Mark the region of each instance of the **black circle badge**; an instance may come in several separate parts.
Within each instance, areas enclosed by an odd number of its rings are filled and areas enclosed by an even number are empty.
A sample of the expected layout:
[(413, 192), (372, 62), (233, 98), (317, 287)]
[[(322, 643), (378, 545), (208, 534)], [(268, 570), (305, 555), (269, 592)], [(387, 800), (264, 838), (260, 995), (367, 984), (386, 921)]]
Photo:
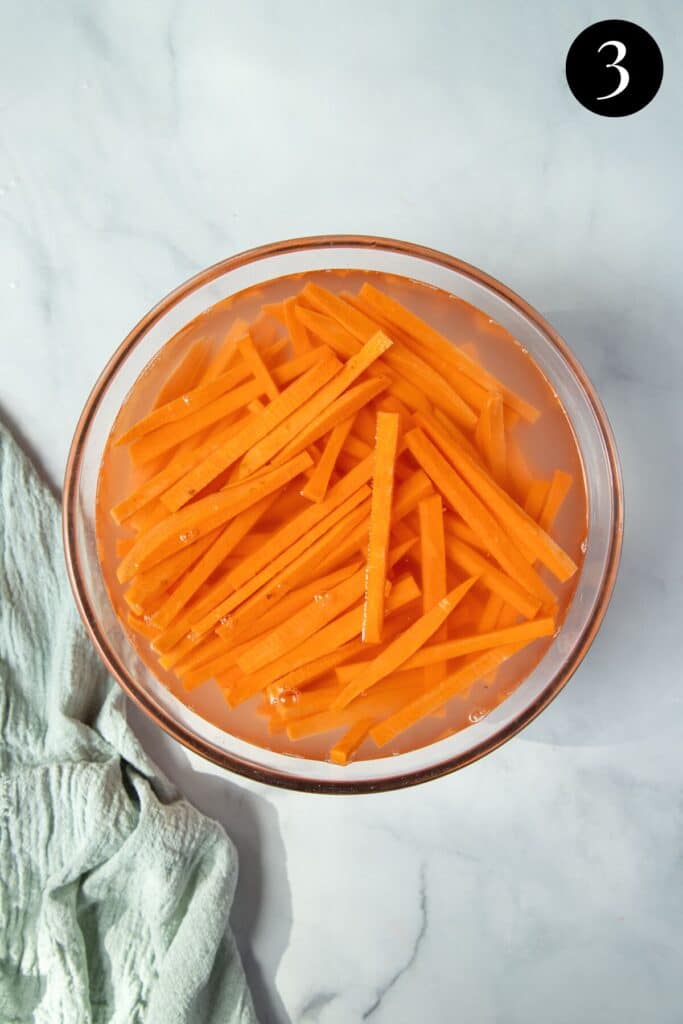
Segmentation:
[(663, 77), (663, 58), (657, 43), (647, 31), (632, 22), (621, 20), (605, 20), (591, 25), (579, 34), (570, 47), (566, 60), (566, 75), (568, 84), (575, 98), (586, 108), (594, 113), (609, 117), (621, 117), (635, 113), (649, 104), (659, 90)]

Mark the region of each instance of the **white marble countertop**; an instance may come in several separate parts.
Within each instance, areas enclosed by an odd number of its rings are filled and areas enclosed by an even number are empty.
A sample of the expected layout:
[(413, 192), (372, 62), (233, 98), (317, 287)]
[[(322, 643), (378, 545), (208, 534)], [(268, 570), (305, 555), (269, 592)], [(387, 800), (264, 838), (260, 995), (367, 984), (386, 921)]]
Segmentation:
[(681, 1019), (682, 892), (681, 504), (682, 252), (681, 45), (681, 6), (627, 1), (618, 11), (652, 31), (664, 51), (665, 83), (652, 105), (628, 119), (600, 119), (579, 106), (564, 85), (565, 50), (581, 28), (615, 12), (603, 1), (577, 4), (379, 0), (335, 5), (290, 3), (85, 2), (4, 4), (0, 42), (0, 409), (59, 488), (71, 434), (87, 392), (115, 345), (149, 306), (186, 276), (228, 254), (277, 238), (328, 231), (390, 234), (442, 248), (490, 271), (534, 303), (562, 332), (598, 385), (623, 455), (628, 527), (621, 574), (610, 612), (586, 662), (556, 702), (525, 732), (495, 754), (458, 774), (411, 791), (364, 798), (324, 798), (274, 791), (224, 775), (198, 761), (133, 712), (132, 719), (146, 747), (197, 805), (223, 822), (239, 848), (242, 872), (233, 921), (263, 1024), (462, 1021), (487, 1024), (603, 1022), (677, 1024)]

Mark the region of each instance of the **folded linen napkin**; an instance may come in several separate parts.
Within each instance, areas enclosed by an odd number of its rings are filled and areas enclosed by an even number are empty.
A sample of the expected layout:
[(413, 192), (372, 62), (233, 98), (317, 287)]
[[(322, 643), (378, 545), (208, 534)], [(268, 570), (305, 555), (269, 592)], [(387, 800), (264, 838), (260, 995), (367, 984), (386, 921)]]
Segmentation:
[(254, 1024), (255, 1014), (227, 919), (236, 879), (236, 853), (223, 829), (182, 800), (146, 757), (126, 723), (123, 693), (109, 681), (77, 616), (64, 569), (58, 506), (6, 429), (0, 423), (0, 1021), (53, 1024)]

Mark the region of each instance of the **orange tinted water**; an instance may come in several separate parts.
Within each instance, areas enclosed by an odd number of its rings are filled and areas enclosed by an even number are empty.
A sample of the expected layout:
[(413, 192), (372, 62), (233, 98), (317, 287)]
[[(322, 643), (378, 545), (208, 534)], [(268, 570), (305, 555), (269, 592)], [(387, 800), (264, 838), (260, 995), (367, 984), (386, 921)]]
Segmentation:
[[(167, 343), (140, 376), (123, 405), (111, 435), (115, 438), (148, 412), (163, 383), (197, 339), (206, 339), (212, 349), (217, 349), (236, 317), (252, 323), (258, 316), (263, 304), (277, 302), (298, 293), (309, 279), (335, 292), (357, 291), (366, 280), (391, 295), (459, 345), (471, 345), (478, 361), (542, 413), (534, 425), (518, 422), (511, 432), (534, 476), (549, 479), (556, 468), (571, 473), (574, 483), (552, 529), (554, 538), (581, 567), (587, 520), (586, 493), (580, 457), (570, 424), (552, 388), (530, 357), (510, 335), (479, 311), (449, 294), (405, 278), (358, 271), (324, 271), (274, 280), (238, 294), (207, 310)], [(292, 743), (284, 732), (269, 736), (266, 720), (257, 713), (258, 698), (230, 711), (216, 683), (208, 682), (188, 694), (175, 674), (161, 668), (147, 641), (126, 627), (127, 606), (123, 599), (124, 588), (116, 580), (116, 539), (133, 535), (129, 529), (116, 526), (108, 511), (130, 493), (148, 474), (132, 469), (127, 450), (109, 442), (105, 450), (99, 480), (96, 519), (101, 565), (110, 598), (136, 649), (153, 672), (183, 703), (214, 724), (240, 738), (277, 751), (313, 758), (324, 757), (337, 734), (327, 734)], [(452, 699), (442, 716), (431, 716), (379, 751), (369, 739), (358, 752), (361, 757), (387, 756), (423, 745), (479, 719), (508, 695), (539, 661), (551, 640), (538, 640), (509, 661), (496, 675), (475, 685), (466, 697)], [(561, 586), (542, 569), (541, 576), (551, 585), (559, 600), (558, 624), (562, 621), (574, 593), (579, 574)], [(394, 572), (416, 571), (416, 562), (405, 559)], [(267, 328), (284, 337), (284, 329), (269, 319)], [(453, 574), (450, 585), (463, 577)]]

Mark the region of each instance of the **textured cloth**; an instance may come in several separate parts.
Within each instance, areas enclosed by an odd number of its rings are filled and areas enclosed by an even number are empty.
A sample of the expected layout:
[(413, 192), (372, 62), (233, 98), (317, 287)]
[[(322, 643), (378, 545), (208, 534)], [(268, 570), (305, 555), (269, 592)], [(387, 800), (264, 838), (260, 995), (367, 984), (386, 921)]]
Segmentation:
[(184, 801), (149, 762), (126, 724), (123, 693), (109, 681), (77, 616), (64, 569), (57, 504), (4, 427), (0, 423), (0, 1021), (45, 1024), (219, 1024), (252, 1024), (255, 1018), (239, 958), (227, 923), (236, 877), (236, 854), (223, 830)]

